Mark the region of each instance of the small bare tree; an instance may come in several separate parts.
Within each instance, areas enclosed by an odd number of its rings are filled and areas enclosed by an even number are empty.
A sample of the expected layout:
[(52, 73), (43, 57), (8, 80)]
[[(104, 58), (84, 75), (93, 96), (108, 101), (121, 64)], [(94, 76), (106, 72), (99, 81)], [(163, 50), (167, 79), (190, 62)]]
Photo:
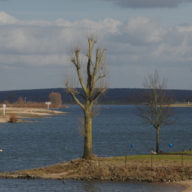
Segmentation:
[(160, 127), (167, 125), (168, 125), (172, 123), (170, 107), (170, 102), (171, 102), (170, 98), (167, 94), (167, 91), (165, 91), (166, 86), (165, 81), (160, 81), (160, 79), (158, 74), (155, 70), (154, 74), (149, 76), (144, 83), (146, 102), (143, 106), (138, 108), (139, 110), (139, 116), (144, 119), (147, 123), (153, 126), (156, 130), (156, 153), (160, 153), (159, 144), (159, 135)]
[[(86, 159), (91, 159), (94, 157), (92, 147), (92, 121), (94, 110), (94, 106), (96, 102), (100, 95), (104, 93), (106, 90), (105, 82), (106, 74), (104, 70), (104, 64), (103, 60), (105, 53), (105, 49), (102, 50), (99, 48), (96, 49), (96, 55), (93, 55), (93, 50), (96, 42), (92, 39), (88, 37), (88, 41), (89, 47), (88, 53), (86, 56), (86, 62), (83, 63), (81, 62), (80, 49), (78, 48), (75, 49), (74, 54), (71, 60), (72, 64), (74, 65), (81, 88), (83, 93), (81, 93), (75, 88), (70, 88), (68, 80), (66, 83), (66, 87), (68, 91), (71, 95), (75, 102), (82, 108), (84, 116), (84, 124), (83, 122), (84, 128), (84, 149), (83, 158)], [(95, 60), (94, 62), (92, 61)]]
[(52, 92), (49, 94), (49, 98), (51, 102), (51, 105), (56, 108), (61, 106), (62, 104), (62, 97), (60, 93), (56, 92)]
[(23, 98), (20, 96), (17, 101), (16, 103), (20, 105), (23, 105), (25, 103)]

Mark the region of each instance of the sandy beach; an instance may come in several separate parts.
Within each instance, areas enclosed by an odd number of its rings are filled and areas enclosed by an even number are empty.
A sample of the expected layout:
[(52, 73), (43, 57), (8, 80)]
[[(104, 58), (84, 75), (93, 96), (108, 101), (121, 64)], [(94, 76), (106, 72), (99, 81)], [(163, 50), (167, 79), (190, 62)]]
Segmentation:
[(181, 192), (192, 192), (192, 180), (186, 180), (188, 181), (184, 181), (176, 182), (179, 184), (184, 186), (186, 188)]
[(4, 117), (3, 113), (3, 109), (1, 107), (0, 112), (0, 123), (7, 123), (9, 121), (10, 117), (10, 116), (14, 114), (18, 120), (18, 122), (24, 121), (24, 119), (29, 118), (41, 118), (53, 115), (60, 115), (65, 113), (57, 110), (51, 110), (40, 108), (23, 108), (13, 107), (9, 107), (7, 108), (6, 109), (6, 113)]

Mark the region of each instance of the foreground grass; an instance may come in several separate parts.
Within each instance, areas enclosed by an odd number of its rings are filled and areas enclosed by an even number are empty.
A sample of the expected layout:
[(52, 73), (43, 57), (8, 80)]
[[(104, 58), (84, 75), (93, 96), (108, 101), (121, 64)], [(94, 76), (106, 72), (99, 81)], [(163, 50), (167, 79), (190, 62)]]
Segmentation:
[(172, 154), (152, 155), (146, 155), (126, 156), (116, 157), (96, 158), (93, 160), (89, 160), (77, 159), (70, 162), (65, 162), (51, 166), (46, 167), (42, 168), (38, 168), (29, 170), (23, 170), (14, 172), (0, 173), (0, 178), (25, 178), (30, 179), (34, 178), (53, 179), (70, 179), (93, 180), (131, 181), (159, 182), (171, 182), (176, 181), (187, 180), (192, 179), (192, 158), (191, 153), (184, 155), (182, 153), (176, 155)]
[(181, 162), (181, 160), (185, 161), (185, 163), (190, 163), (192, 166), (192, 153), (190, 152), (180, 152), (182, 153), (170, 154), (172, 153), (167, 154), (151, 155), (141, 155), (125, 156), (111, 157), (105, 158), (112, 161), (121, 161), (128, 159), (126, 160), (132, 163), (132, 161), (136, 161), (137, 163), (141, 161), (144, 162), (154, 161), (154, 163), (159, 163), (161, 162), (165, 164), (166, 165), (168, 165), (169, 161), (171, 164), (173, 161), (177, 163), (177, 164)]

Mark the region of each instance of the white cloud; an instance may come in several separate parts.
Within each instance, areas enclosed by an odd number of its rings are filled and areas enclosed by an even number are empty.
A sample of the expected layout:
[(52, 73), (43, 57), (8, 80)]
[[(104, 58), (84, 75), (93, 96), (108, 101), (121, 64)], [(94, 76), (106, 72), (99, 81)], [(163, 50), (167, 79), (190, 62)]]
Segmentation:
[(17, 23), (17, 19), (15, 17), (11, 16), (6, 13), (2, 11), (0, 11), (0, 24), (13, 24)]
[(165, 31), (159, 24), (152, 20), (145, 18), (141, 17), (137, 17), (129, 20), (125, 23), (124, 24), (120, 29), (122, 38), (124, 37), (123, 42), (128, 41), (133, 44), (138, 44), (155, 43), (159, 43), (162, 39), (164, 35)]
[[(21, 21), (3, 12), (0, 16), (0, 69), (24, 68), (27, 70), (28, 67), (33, 68), (38, 70), (37, 67), (46, 67), (47, 71), (54, 67), (54, 70), (61, 70), (61, 66), (68, 68), (70, 64), (70, 57), (74, 46), (79, 45), (83, 50), (87, 50), (87, 36), (91, 35), (97, 39), (99, 46), (107, 48), (107, 60), (110, 76), (111, 86), (128, 87), (141, 87), (143, 78), (156, 69), (165, 74), (174, 75), (174, 71), (178, 74), (179, 69), (186, 72), (183, 76), (182, 83), (191, 75), (190, 68), (192, 61), (192, 25), (169, 27), (163, 27), (157, 22), (148, 18), (138, 17), (132, 18), (125, 22), (108, 18), (100, 21), (82, 20), (73, 22), (65, 20), (61, 18), (53, 22), (43, 21)], [(174, 81), (170, 83), (173, 88), (177, 87), (179, 79), (175, 76)], [(118, 74), (115, 75), (117, 66), (119, 73), (119, 79), (115, 78)], [(134, 73), (140, 74), (133, 80)], [(191, 86), (185, 83), (185, 88)]]

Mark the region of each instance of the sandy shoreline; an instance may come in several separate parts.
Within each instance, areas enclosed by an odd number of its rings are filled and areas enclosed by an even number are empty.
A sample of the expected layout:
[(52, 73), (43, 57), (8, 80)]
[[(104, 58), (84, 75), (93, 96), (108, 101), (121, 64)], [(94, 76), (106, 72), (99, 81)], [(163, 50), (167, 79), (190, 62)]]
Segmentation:
[(186, 188), (181, 192), (192, 192), (192, 180), (185, 180), (187, 181), (181, 181), (176, 183), (183, 186)]
[(171, 104), (170, 107), (192, 107), (192, 106), (191, 102), (190, 104), (185, 103), (182, 103), (178, 104)]
[(161, 183), (178, 184), (183, 186), (188, 187), (188, 191), (184, 191), (186, 192), (190, 191), (192, 187), (191, 172), (191, 159), (188, 165), (186, 160), (185, 167), (181, 166), (181, 162), (175, 160), (175, 158), (168, 160), (155, 160), (152, 167), (149, 159), (142, 160), (131, 156), (127, 156), (127, 162), (125, 162), (125, 157), (114, 157), (104, 158), (98, 157), (93, 160), (76, 159), (69, 162), (65, 162), (54, 165), (26, 170), (20, 170), (12, 172), (1, 172), (0, 175), (1, 178), (28, 178), (39, 179), (37, 178), (46, 179), (64, 179), (87, 180), (108, 181), (141, 182), (157, 183)]
[[(20, 170), (12, 172), (0, 172), (0, 178), (13, 179), (45, 179), (68, 180), (74, 180), (97, 181), (118, 181), (122, 182), (157, 183), (166, 183), (173, 186), (178, 187), (178, 190), (183, 190), (180, 192), (192, 192), (192, 182), (190, 174), (188, 176), (188, 171), (191, 166), (181, 167), (173, 165), (178, 163), (174, 161), (174, 160), (168, 163), (166, 167), (159, 164), (159, 162), (154, 162), (154, 167), (151, 167), (149, 162), (145, 162), (138, 160), (131, 160), (131, 156), (126, 165), (123, 158), (118, 159), (114, 158), (95, 158), (97, 159), (87, 161), (82, 159), (76, 159), (69, 162), (64, 161), (64, 162), (54, 165), (26, 170)], [(173, 171), (178, 170), (178, 173)], [(181, 180), (186, 179), (185, 182)], [(163, 162), (167, 164), (167, 161)]]
[(18, 121), (18, 122), (22, 122), (27, 118), (42, 118), (47, 116), (56, 115), (60, 115), (65, 113), (60, 111), (54, 110), (50, 110), (42, 108), (25, 108), (11, 107), (7, 107), (6, 109), (6, 113), (5, 117), (3, 114), (3, 110), (1, 107), (0, 112), (0, 123), (6, 123), (8, 122), (11, 115), (12, 114), (13, 114), (17, 117)]

